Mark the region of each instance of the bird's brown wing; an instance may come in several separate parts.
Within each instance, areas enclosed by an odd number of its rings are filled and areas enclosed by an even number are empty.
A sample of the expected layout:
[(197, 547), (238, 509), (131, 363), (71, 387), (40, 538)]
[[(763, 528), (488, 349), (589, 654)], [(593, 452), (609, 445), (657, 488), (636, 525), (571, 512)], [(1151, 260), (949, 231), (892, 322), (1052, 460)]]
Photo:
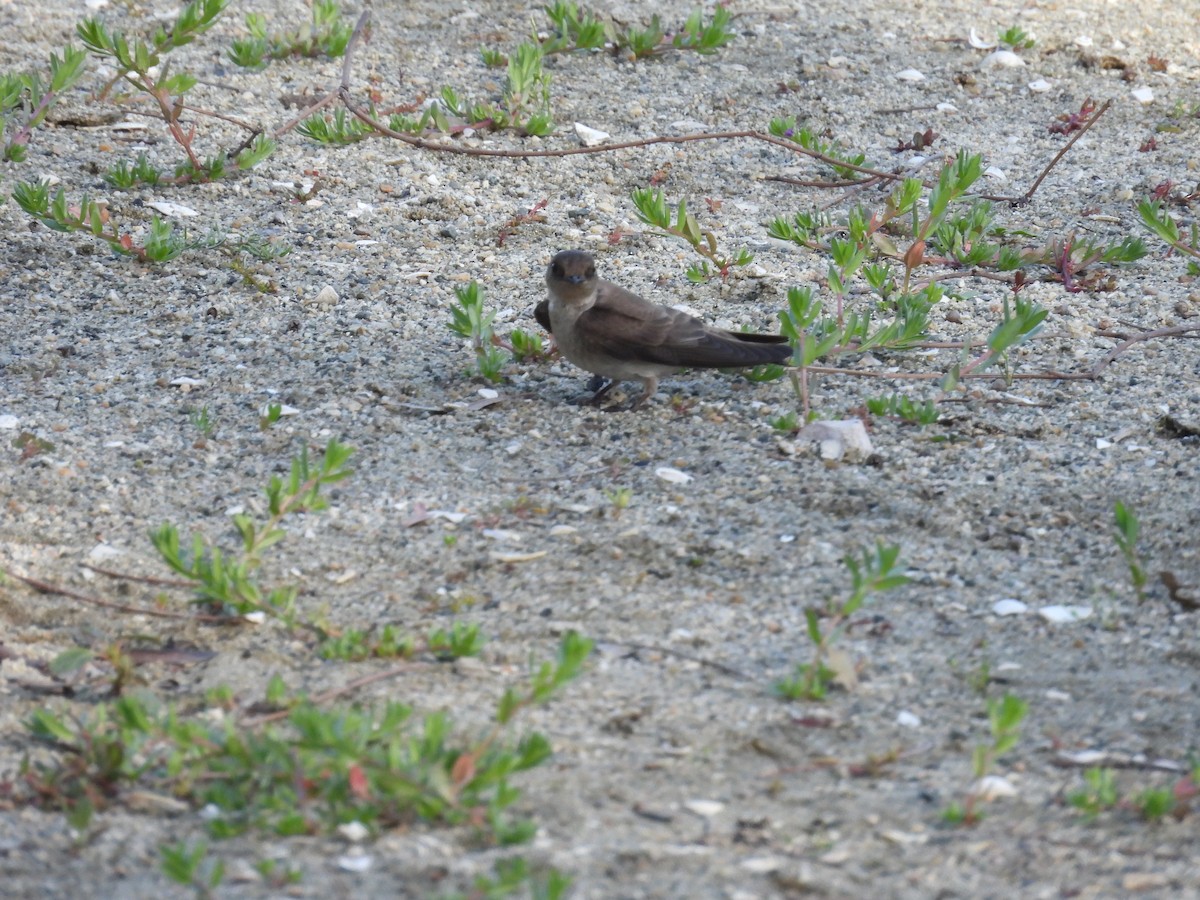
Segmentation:
[(782, 363), (792, 354), (784, 337), (778, 335), (738, 334), (711, 328), (688, 314), (649, 302), (610, 283), (605, 283), (594, 306), (579, 316), (575, 325), (584, 340), (599, 351), (620, 360), (649, 362), (678, 368), (715, 368), (752, 366), (771, 362)]
[(542, 328), (548, 333), (552, 334), (552, 331), (549, 312), (549, 299), (544, 299), (535, 306), (534, 315), (535, 319)]

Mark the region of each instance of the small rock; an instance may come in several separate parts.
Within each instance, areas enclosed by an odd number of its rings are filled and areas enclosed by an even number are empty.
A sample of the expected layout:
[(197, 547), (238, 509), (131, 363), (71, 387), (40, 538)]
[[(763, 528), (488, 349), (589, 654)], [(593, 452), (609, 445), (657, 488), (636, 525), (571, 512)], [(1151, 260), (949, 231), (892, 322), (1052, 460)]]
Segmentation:
[(754, 857), (743, 860), (740, 864), (740, 867), (749, 872), (756, 874), (768, 874), (779, 870), (783, 865), (783, 860), (776, 857)]
[(1001, 776), (991, 775), (979, 779), (971, 789), (972, 795), (984, 801), (991, 801), (1003, 798), (1017, 796), (1017, 790), (1011, 783)]
[(999, 68), (1010, 68), (1023, 67), (1027, 64), (1019, 55), (1009, 50), (996, 50), (991, 53), (980, 62), (980, 68), (984, 69)]
[(996, 602), (992, 608), (993, 613), (999, 616), (1007, 616), (1023, 614), (1028, 610), (1028, 605), (1014, 598), (1007, 598)]
[(337, 866), (344, 871), (356, 873), (362, 873), (367, 871), (373, 866), (373, 860), (371, 856), (365, 853), (359, 852), (353, 852), (337, 857)]
[(336, 306), (339, 301), (339, 297), (336, 291), (330, 285), (325, 285), (321, 289), (315, 296), (307, 300), (308, 305), (314, 306), (323, 310), (328, 310)]
[(655, 470), (655, 475), (659, 478), (669, 483), (678, 484), (684, 484), (689, 482), (694, 479), (690, 474), (674, 468), (668, 467), (660, 467)]
[(1131, 872), (1124, 875), (1122, 879), (1122, 886), (1125, 891), (1134, 892), (1162, 888), (1170, 885), (1170, 877), (1163, 873), (1151, 872)]
[(609, 133), (589, 127), (576, 121), (574, 128), (577, 136), (585, 147), (592, 147), (600, 145), (610, 137)]
[(1088, 606), (1052, 605), (1038, 609), (1038, 613), (1045, 621), (1055, 624), (1073, 623), (1090, 617), (1093, 613), (1093, 608)]
[(0, 415), (0, 430), (12, 430), (17, 428), (19, 423), (17, 416), (9, 414)]
[(1147, 104), (1152, 103), (1154, 99), (1154, 94), (1152, 89), (1148, 87), (1133, 89), (1130, 94), (1138, 103)]
[(341, 824), (337, 828), (338, 834), (346, 840), (352, 843), (358, 844), (365, 840), (370, 834), (369, 829), (362, 823), (358, 821), (352, 821)]
[(816, 421), (805, 426), (797, 436), (798, 440), (816, 441), (820, 443), (820, 454), (823, 459), (837, 460), (845, 456), (864, 458), (872, 453), (873, 447), (861, 419), (854, 418), (846, 420)]

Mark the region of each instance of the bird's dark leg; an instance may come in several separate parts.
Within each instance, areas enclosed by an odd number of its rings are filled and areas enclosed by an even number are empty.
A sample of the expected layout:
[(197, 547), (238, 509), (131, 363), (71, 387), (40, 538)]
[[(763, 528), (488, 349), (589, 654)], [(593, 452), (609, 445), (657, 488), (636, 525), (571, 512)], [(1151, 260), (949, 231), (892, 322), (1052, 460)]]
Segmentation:
[(574, 401), (575, 405), (586, 406), (598, 406), (608, 393), (620, 382), (616, 379), (607, 381), (601, 376), (595, 375), (588, 381), (587, 388), (594, 393)]
[(658, 384), (658, 379), (654, 377), (647, 377), (643, 379), (643, 392), (629, 407), (630, 411), (638, 409), (650, 399), (656, 392)]

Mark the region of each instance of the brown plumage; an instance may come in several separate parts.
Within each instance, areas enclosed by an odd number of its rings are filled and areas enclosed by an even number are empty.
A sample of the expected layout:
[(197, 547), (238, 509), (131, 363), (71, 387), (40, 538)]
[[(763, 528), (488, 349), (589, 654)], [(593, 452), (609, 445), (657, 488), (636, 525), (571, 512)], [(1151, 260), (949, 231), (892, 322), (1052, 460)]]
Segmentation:
[(590, 399), (597, 404), (618, 381), (641, 380), (644, 390), (630, 408), (637, 408), (654, 394), (660, 376), (685, 368), (733, 368), (785, 362), (792, 356), (786, 338), (780, 335), (731, 332), (713, 328), (686, 313), (647, 301), (634, 293), (597, 277), (592, 255), (582, 251), (562, 251), (554, 257), (545, 275), (550, 297), (537, 305), (534, 318), (554, 336), (563, 356), (579, 367), (612, 380)]

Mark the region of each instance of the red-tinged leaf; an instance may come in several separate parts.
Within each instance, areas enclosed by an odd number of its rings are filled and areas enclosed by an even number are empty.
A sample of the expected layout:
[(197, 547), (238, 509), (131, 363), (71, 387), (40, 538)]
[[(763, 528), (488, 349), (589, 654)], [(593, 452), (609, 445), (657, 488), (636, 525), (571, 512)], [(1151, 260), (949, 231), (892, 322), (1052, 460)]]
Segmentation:
[(475, 776), (475, 760), (473, 754), (467, 753), (463, 753), (455, 762), (451, 771), (451, 778), (453, 783), (459, 786), (469, 782)]
[(118, 242), (124, 249), (129, 250), (133, 249), (133, 242), (130, 235), (122, 235)]
[(905, 253), (904, 258), (904, 264), (907, 269), (911, 270), (917, 268), (922, 262), (924, 258), (925, 241), (915, 241)]
[(365, 800), (369, 798), (370, 793), (369, 782), (361, 766), (357, 764), (353, 764), (350, 768), (348, 774), (349, 786), (352, 794), (357, 798), (361, 800)]

